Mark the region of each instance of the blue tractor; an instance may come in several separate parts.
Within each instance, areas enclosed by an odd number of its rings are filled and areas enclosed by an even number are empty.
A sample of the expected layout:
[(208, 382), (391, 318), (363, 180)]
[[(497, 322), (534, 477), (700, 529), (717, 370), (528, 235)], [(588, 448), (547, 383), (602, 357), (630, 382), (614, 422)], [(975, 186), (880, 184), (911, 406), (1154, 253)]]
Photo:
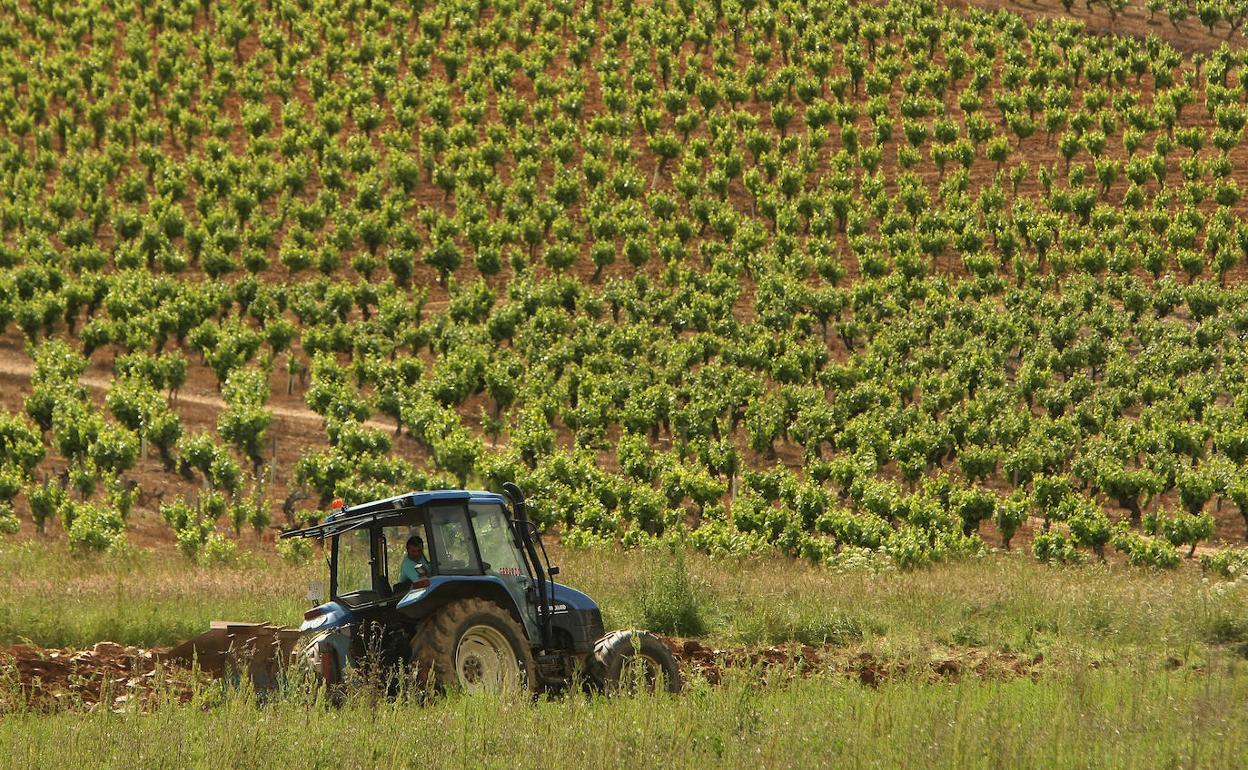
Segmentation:
[[(636, 684), (677, 692), (682, 683), (675, 657), (661, 639), (645, 631), (619, 631), (605, 635), (600, 608), (588, 595), (553, 581), (559, 570), (550, 564), (536, 528), (527, 518), (523, 494), (515, 484), (506, 483), (503, 494), (457, 490), (416, 492), (336, 510), (318, 525), (282, 533), (282, 537), (321, 538), (327, 545), (330, 600), (305, 612), (299, 655), (327, 683), (338, 684), (350, 668), (370, 669), (410, 676), (421, 686), (475, 690), (527, 689), (533, 692), (562, 690), (576, 682), (605, 691)], [(399, 564), (414, 536), (428, 545), (426, 560), (412, 580), (401, 577)]]

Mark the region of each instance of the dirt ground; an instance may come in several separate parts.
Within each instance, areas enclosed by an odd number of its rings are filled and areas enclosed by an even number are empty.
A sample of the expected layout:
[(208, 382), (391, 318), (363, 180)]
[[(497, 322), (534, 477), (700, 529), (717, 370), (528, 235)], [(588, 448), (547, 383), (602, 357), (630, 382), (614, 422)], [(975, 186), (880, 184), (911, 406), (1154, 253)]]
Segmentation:
[(113, 642), (101, 642), (88, 649), (52, 649), (23, 645), (0, 647), (0, 713), (28, 708), (40, 711), (107, 708), (122, 710), (135, 707), (150, 708), (164, 698), (188, 701), (193, 691), (194, 678), (189, 671), (163, 666), (158, 659), (158, 651), (120, 645)]
[(1090, 33), (1128, 35), (1143, 38), (1153, 35), (1167, 42), (1183, 53), (1205, 53), (1215, 50), (1224, 43), (1232, 47), (1242, 47), (1245, 43), (1243, 33), (1228, 36), (1229, 30), (1225, 23), (1215, 26), (1212, 33), (1192, 17), (1174, 26), (1163, 10), (1151, 18), (1143, 0), (1131, 0), (1127, 8), (1112, 17), (1102, 3), (1089, 10), (1083, 2), (1076, 2), (1068, 12), (1055, 0), (946, 0), (945, 5), (954, 8), (978, 7), (987, 10), (1004, 10), (1018, 15), (1030, 22), (1042, 19), (1057, 19), (1068, 18), (1083, 22)]
[[(111, 642), (101, 642), (88, 649), (54, 649), (23, 645), (0, 647), (0, 712), (31, 709), (42, 712), (107, 708), (114, 710), (149, 710), (166, 701), (189, 702), (196, 687), (206, 684), (209, 678), (160, 660), (164, 650), (127, 647)], [(899, 676), (919, 676), (930, 682), (956, 681), (965, 677), (1000, 679), (1040, 676), (1045, 662), (1042, 655), (1027, 656), (975, 647), (933, 648), (926, 661), (918, 663), (886, 658), (871, 651), (844, 647), (793, 644), (765, 647), (710, 647), (695, 639), (664, 638), (687, 680), (698, 678), (719, 686), (731, 668), (751, 671), (763, 685), (817, 675), (839, 676), (872, 687)]]

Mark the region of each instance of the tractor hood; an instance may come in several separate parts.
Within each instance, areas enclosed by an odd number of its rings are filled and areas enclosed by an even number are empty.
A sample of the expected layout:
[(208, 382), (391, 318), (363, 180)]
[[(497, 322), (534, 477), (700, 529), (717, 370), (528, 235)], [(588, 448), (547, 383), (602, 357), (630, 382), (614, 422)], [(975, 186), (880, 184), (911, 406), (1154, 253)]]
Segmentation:
[(598, 610), (598, 604), (584, 593), (564, 585), (547, 581), (551, 599), (551, 608), (552, 614), (558, 614), (564, 612)]

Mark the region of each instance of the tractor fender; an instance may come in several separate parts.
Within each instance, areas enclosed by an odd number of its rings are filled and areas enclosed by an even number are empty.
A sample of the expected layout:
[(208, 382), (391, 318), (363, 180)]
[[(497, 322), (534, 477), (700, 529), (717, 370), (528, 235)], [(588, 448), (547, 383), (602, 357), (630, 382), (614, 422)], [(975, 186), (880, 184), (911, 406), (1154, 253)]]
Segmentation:
[(493, 602), (507, 610), (524, 629), (531, 643), (538, 638), (538, 630), (530, 613), (521, 611), (502, 580), (492, 575), (476, 576), (437, 576), (430, 578), (428, 586), (411, 589), (396, 605), (396, 610), (412, 620), (421, 620), (448, 603), (465, 598), (480, 598)]
[(319, 605), (305, 613), (305, 619), (301, 625), (299, 630), (302, 635), (341, 627), (355, 622), (355, 616), (348, 608), (336, 601), (332, 601)]

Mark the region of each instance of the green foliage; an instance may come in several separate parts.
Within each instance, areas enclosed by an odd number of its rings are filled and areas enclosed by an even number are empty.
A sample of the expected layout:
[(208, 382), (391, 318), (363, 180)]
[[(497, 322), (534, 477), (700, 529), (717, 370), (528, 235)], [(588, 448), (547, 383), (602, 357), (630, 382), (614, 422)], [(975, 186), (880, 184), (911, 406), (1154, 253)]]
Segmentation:
[(977, 535), (967, 536), (958, 531), (940, 530), (930, 533), (916, 527), (907, 525), (896, 531), (888, 540), (883, 547), (886, 554), (899, 569), (908, 569), (925, 566), (949, 559), (982, 555), (984, 549), (984, 544)]
[(1108, 519), (1099, 507), (1089, 502), (1084, 502), (1066, 519), (1072, 537), (1075, 543), (1081, 546), (1090, 547), (1100, 559), (1104, 560), (1104, 546), (1111, 541), (1113, 533), (1113, 527)]
[(77, 503), (68, 500), (65, 505), (73, 511), (63, 514), (66, 521), (70, 522), (67, 528), (69, 546), (73, 553), (80, 555), (92, 552), (101, 552), (116, 549), (126, 542), (124, 521), (118, 512), (108, 507), (89, 503)]
[(237, 543), (213, 531), (208, 535), (200, 550), (200, 561), (205, 564), (215, 566), (232, 566), (237, 564), (240, 557)]
[(1073, 564), (1082, 563), (1085, 557), (1078, 550), (1074, 541), (1061, 532), (1054, 531), (1038, 533), (1033, 541), (1033, 554), (1040, 561), (1048, 563)]
[(1245, 567), (1248, 567), (1248, 549), (1224, 549), (1208, 554), (1204, 554), (1199, 558), (1202, 569), (1228, 579), (1237, 579), (1243, 574)]
[(266, 370), (247, 367), (233, 370), (228, 376), (223, 387), (223, 393), (227, 406), (218, 416), (217, 427), (221, 437), (232, 443), (251, 461), (257, 472), (263, 461), (262, 451), (266, 432), (273, 416), (262, 407), (270, 395)]
[(313, 546), (306, 538), (288, 538), (277, 541), (276, 550), (285, 562), (292, 565), (302, 565), (308, 563), (313, 557)]
[(705, 630), (703, 611), (686, 568), (684, 557), (678, 552), (667, 558), (652, 561), (642, 573), (639, 589), (642, 616), (646, 628), (660, 632), (685, 636), (700, 636)]
[(13, 467), (28, 475), (43, 458), (45, 454), (42, 438), (36, 429), (21, 416), (0, 412), (0, 464)]
[(950, 505), (962, 522), (963, 533), (969, 536), (978, 530), (981, 521), (992, 519), (998, 505), (997, 499), (992, 493), (977, 487), (955, 489), (950, 496)]
[(1150, 534), (1162, 537), (1172, 546), (1189, 545), (1188, 557), (1192, 556), (1198, 543), (1213, 536), (1215, 529), (1215, 522), (1212, 515), (1208, 512), (1197, 515), (1177, 511), (1172, 513), (1165, 510), (1158, 510), (1145, 517), (1144, 530)]
[(1173, 544), (1160, 538), (1143, 536), (1120, 528), (1115, 533), (1112, 543), (1115, 549), (1126, 555), (1129, 563), (1134, 566), (1168, 569), (1176, 568), (1180, 562), (1180, 557)]
[(1178, 484), (1179, 492), (1181, 501), (1190, 514), (1197, 515), (1202, 509), (1207, 501), (1213, 496), (1215, 489), (1214, 480), (1205, 472), (1200, 469), (1192, 468), (1179, 473)]
[[(1135, 525), (1157, 497), (1175, 489), (1187, 515), (1156, 531), (1187, 546), (1206, 536), (1210, 500), (1248, 506), (1242, 475), (1248, 390), (1234, 373), (1248, 360), (1248, 294), (1232, 278), (1248, 247), (1234, 162), (1245, 136), (1244, 63), (1233, 47), (1187, 57), (1160, 39), (1100, 38), (1064, 24), (932, 7), (756, 5), (535, 6), (326, 8), (266, 3), (196, 15), (187, 5), (138, 12), (126, 5), (14, 9), (0, 118), (0, 328), (16, 327), (35, 366), (21, 416), (0, 415), (0, 502), (33, 496), (33, 474), (65, 471), (78, 498), (110, 495), (124, 514), (117, 478), (138, 466), (140, 440), (157, 448), (166, 470), (230, 496), (231, 524), (260, 528), (267, 515), (238, 496), (270, 455), (269, 372), (284, 353), (290, 391), (324, 419), (326, 442), (291, 447), (294, 485), (356, 502), (420, 484), (494, 485), (518, 478), (538, 491), (533, 511), (547, 522), (639, 543), (681, 536), (714, 553), (771, 548), (825, 562), (848, 547), (891, 548), (905, 566), (975, 549), (975, 533), (990, 519), (1008, 544), (1031, 505), (1044, 521), (1099, 554), (1110, 536), (1093, 496), (1123, 507)], [(178, 391), (211, 370), (226, 402), (211, 436), (185, 431)], [(1176, 26), (1190, 16), (1221, 36), (1243, 34), (1244, 8), (1206, 2), (1163, 6)], [(111, 357), (115, 376), (100, 411), (84, 384)], [(394, 421), (396, 441), (364, 424), (377, 412)], [(1111, 20), (1126, 0), (1108, 0)]]
[(1031, 512), (1030, 500), (1020, 489), (997, 505), (993, 521), (1002, 536), (1004, 546), (1009, 549), (1011, 540), (1022, 524), (1026, 522)]
[[(231, 541), (221, 542), (221, 536), (215, 532), (215, 523), (225, 513), (227, 505), (225, 500), (219, 493), (206, 492), (200, 495), (193, 506), (180, 497), (169, 503), (162, 504), (160, 510), (161, 516), (173, 531), (177, 547), (184, 557), (193, 561), (205, 558), (227, 557), (226, 561), (233, 560), (229, 553), (234, 545)], [(209, 555), (207, 549), (211, 543), (216, 555)]]
[(28, 487), (26, 493), (27, 499), (36, 528), (41, 533), (45, 532), (47, 522), (55, 517), (60, 510), (66, 503), (66, 494), (64, 488), (50, 479), (39, 485)]
[(0, 505), (0, 533), (12, 535), (18, 533), (20, 529), (20, 522), (16, 514), (11, 505), (5, 503)]
[(107, 426), (90, 447), (90, 454), (96, 468), (105, 473), (115, 476), (133, 468), (138, 456), (139, 442), (133, 433), (118, 426)]

